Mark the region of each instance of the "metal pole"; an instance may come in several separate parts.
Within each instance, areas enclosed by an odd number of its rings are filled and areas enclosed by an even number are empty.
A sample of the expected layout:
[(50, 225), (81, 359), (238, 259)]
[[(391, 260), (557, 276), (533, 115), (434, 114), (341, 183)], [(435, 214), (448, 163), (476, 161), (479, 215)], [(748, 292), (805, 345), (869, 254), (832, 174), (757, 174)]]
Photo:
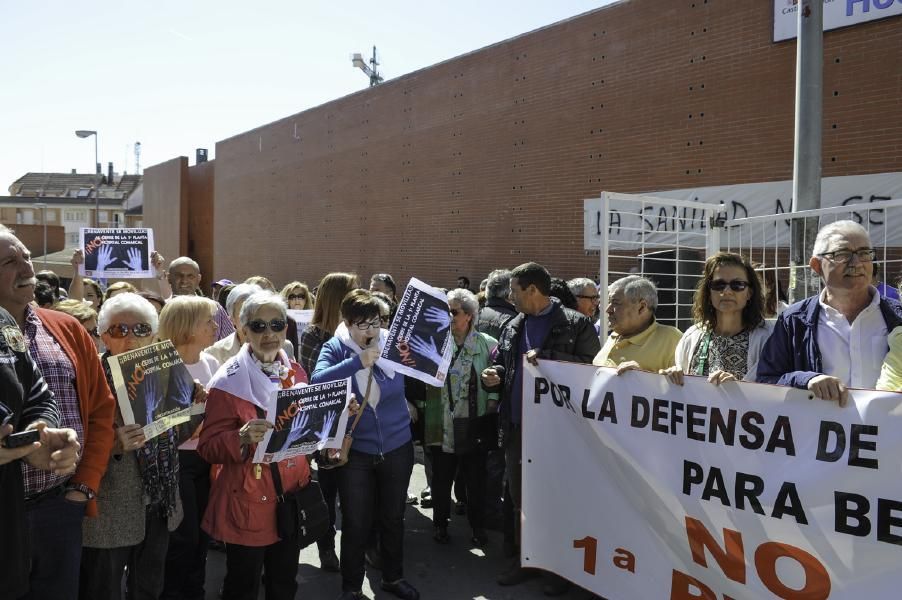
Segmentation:
[[(821, 197), (822, 109), (823, 67), (823, 0), (800, 0), (798, 7), (798, 24), (795, 111), (795, 134), (793, 188), (793, 211), (820, 209)], [(794, 219), (792, 225), (793, 247), (790, 276), (790, 301), (794, 302), (803, 298), (806, 293), (805, 277), (809, 275), (808, 262), (811, 257), (818, 224), (816, 219)]]
[(95, 169), (96, 171), (95, 176), (96, 180), (95, 191), (95, 213), (94, 224), (95, 228), (99, 228), (100, 223), (99, 218), (99, 191), (101, 179), (98, 156), (98, 139), (99, 135), (96, 131), (94, 135), (95, 139)]
[(48, 270), (47, 253), (47, 232), (46, 209), (46, 202), (42, 208), (43, 235), (43, 256), (44, 270)]

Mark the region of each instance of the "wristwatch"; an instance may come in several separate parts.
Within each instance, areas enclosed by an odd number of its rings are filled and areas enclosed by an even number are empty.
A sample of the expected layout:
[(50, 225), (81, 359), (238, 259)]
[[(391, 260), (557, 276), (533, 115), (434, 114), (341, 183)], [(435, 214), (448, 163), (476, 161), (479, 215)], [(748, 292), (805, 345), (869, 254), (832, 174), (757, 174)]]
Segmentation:
[(92, 489), (85, 485), (81, 483), (71, 483), (67, 485), (66, 491), (78, 491), (84, 494), (88, 500), (94, 499), (96, 495)]

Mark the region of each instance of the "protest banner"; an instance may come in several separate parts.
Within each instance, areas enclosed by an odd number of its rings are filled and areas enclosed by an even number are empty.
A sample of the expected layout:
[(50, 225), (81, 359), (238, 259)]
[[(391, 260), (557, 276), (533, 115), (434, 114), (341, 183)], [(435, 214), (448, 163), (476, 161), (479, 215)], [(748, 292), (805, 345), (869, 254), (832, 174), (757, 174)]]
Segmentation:
[(84, 253), (84, 261), (79, 267), (80, 274), (87, 277), (98, 278), (110, 277), (119, 278), (151, 278), (157, 276), (149, 258), (154, 251), (153, 230), (144, 228), (122, 228), (116, 229), (80, 228), (81, 247)]
[(896, 598), (902, 581), (902, 405), (902, 394), (855, 390), (847, 407), (815, 398), (806, 390), (731, 381), (716, 387), (701, 377), (686, 377), (685, 386), (673, 386), (662, 375), (633, 371), (617, 377), (614, 369), (541, 360), (538, 367), (524, 365), (522, 564), (552, 571), (610, 600), (648, 599), (701, 600), (778, 598), (796, 600)]
[(295, 321), (297, 332), (296, 340), (291, 340), (297, 349), (301, 347), (300, 340), (302, 334), (312, 319), (314, 311), (311, 309), (299, 310), (289, 309), (287, 312), (288, 317)]
[(350, 378), (342, 380), (311, 385), (306, 385), (274, 392), (267, 410), (266, 419), (273, 424), (273, 428), (267, 431), (262, 441), (257, 446), (253, 459), (255, 463), (266, 463), (282, 461), (300, 455), (307, 455), (325, 448), (340, 448), (347, 426), (348, 413), (347, 409), (351, 394)]
[(406, 288), (399, 304), (380, 357), (392, 363), (397, 371), (435, 386), (443, 386), (452, 357), (452, 338), (450, 330), (451, 317), (446, 295), (441, 291), (413, 277)]
[(143, 348), (108, 357), (107, 361), (110, 367), (119, 407), (125, 424), (139, 424), (143, 427), (145, 438), (150, 439), (173, 427), (189, 421), (192, 415), (203, 414), (205, 404), (192, 404), (194, 381), (171, 341), (166, 340)]

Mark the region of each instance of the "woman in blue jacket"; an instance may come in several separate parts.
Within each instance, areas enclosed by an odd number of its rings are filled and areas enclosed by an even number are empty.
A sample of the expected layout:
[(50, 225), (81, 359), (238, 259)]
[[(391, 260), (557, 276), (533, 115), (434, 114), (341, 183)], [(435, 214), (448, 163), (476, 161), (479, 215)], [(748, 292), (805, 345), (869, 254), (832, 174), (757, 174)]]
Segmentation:
[(362, 399), (363, 413), (353, 433), (354, 440), (347, 464), (338, 469), (338, 485), (342, 512), (341, 563), (343, 599), (365, 598), (361, 590), (365, 574), (364, 549), (375, 521), (379, 530), (383, 563), (381, 588), (405, 600), (419, 600), (419, 593), (403, 577), (403, 510), (414, 460), (408, 408), (404, 392), (404, 377), (393, 370), (391, 364), (379, 358), (387, 333), (380, 328), (380, 303), (369, 291), (358, 289), (347, 293), (341, 304), (341, 322), (330, 340), (323, 345), (312, 378), (312, 383), (340, 380), (350, 376), (355, 396)]

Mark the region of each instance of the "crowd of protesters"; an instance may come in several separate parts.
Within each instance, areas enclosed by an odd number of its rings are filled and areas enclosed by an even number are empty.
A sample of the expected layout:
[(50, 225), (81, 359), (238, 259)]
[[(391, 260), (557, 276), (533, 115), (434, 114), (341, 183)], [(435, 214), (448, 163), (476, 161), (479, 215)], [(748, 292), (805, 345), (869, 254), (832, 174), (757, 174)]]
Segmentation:
[[(462, 545), (485, 547), (489, 528), (502, 529), (509, 566), (498, 578), (500, 585), (515, 585), (539, 574), (520, 565), (522, 363), (548, 359), (659, 373), (678, 386), (687, 375), (704, 376), (713, 386), (739, 379), (805, 388), (821, 399), (846, 405), (849, 388), (902, 389), (902, 305), (874, 284), (875, 253), (866, 230), (852, 221), (836, 221), (818, 232), (809, 266), (824, 282), (820, 294), (787, 306), (776, 278), (763, 277), (746, 257), (722, 252), (707, 259), (694, 296), (693, 325), (685, 332), (656, 321), (657, 289), (651, 280), (635, 274), (610, 283), (603, 299), (593, 279), (558, 280), (536, 262), (490, 272), (475, 294), (464, 276), (447, 293), (453, 354), (444, 387), (431, 387), (404, 376), (379, 357), (399, 299), (392, 275), (374, 274), (365, 290), (354, 273), (328, 273), (314, 288), (293, 280), (279, 290), (262, 275), (237, 283), (222, 278), (211, 286), (212, 298), (203, 297), (201, 267), (189, 257), (151, 259), (161, 276), (144, 291), (125, 281), (103, 288), (98, 282), (76, 276), (66, 294), (53, 272), (34, 273), (29, 252), (10, 229), (0, 230), (0, 385), (3, 389), (0, 440), (34, 430), (36, 441), (17, 447), (0, 446), (0, 520), (8, 541), (0, 550), (0, 572), (9, 598), (114, 599), (169, 600), (204, 598), (207, 551), (213, 543), (225, 549), (226, 575), (220, 594), (226, 600), (256, 600), (261, 584), (268, 600), (296, 597), (299, 542), (280, 538), (276, 524), (276, 479), (287, 493), (317, 478), (330, 511), (330, 528), (317, 543), (322, 570), (340, 573), (343, 599), (365, 598), (362, 589), (366, 564), (382, 570), (382, 589), (405, 600), (421, 597), (404, 575), (404, 506), (419, 501), (433, 509), (433, 538), (439, 545), (453, 542), (447, 526), (453, 514), (465, 514), (472, 534)], [(359, 417), (347, 463), (333, 469), (331, 452), (279, 462), (276, 471), (252, 463), (255, 447), (272, 426), (264, 417), (268, 399), (275, 389), (350, 378)], [(194, 401), (207, 401), (202, 428), (176, 427), (148, 441), (139, 425), (125, 423), (117, 404), (107, 358), (159, 340), (171, 340), (195, 382)], [(428, 485), (419, 499), (408, 492), (416, 442), (424, 447)], [(542, 591), (551, 596), (567, 593), (569, 582), (548, 573)], [(313, 311), (309, 324), (298, 332), (288, 310)], [(342, 532), (340, 549), (334, 547), (338, 513)], [(602, 302), (609, 330), (600, 332)], [(76, 251), (73, 267), (84, 260)]]

